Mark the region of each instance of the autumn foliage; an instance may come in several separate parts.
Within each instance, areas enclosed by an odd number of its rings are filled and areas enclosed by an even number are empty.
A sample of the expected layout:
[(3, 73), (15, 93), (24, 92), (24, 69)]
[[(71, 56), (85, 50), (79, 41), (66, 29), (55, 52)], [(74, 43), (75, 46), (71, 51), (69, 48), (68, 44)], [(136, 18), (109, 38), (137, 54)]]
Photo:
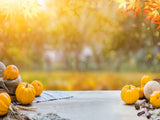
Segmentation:
[(138, 12), (142, 12), (141, 13), (146, 15), (145, 21), (146, 20), (151, 20), (151, 24), (155, 23), (156, 24), (158, 25), (157, 29), (160, 29), (160, 16), (159, 12), (160, 8), (160, 0), (117, 0), (115, 1), (119, 2), (119, 8), (123, 9), (126, 11), (124, 12), (134, 11), (134, 17), (136, 17), (138, 13)]

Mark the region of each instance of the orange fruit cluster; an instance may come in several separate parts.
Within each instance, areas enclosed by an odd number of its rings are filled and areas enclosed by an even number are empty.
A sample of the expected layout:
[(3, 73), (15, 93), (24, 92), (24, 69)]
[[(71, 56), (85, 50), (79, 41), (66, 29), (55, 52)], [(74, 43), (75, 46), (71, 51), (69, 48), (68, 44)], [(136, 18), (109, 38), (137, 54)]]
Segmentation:
[(121, 99), (127, 104), (133, 104), (139, 99), (145, 98), (146, 99), (150, 100), (150, 104), (151, 103), (153, 107), (159, 108), (160, 106), (160, 86), (159, 82), (152, 80), (152, 78), (150, 76), (146, 75), (142, 77), (141, 82), (141, 87), (136, 87), (132, 85), (127, 85), (122, 88), (121, 93)]

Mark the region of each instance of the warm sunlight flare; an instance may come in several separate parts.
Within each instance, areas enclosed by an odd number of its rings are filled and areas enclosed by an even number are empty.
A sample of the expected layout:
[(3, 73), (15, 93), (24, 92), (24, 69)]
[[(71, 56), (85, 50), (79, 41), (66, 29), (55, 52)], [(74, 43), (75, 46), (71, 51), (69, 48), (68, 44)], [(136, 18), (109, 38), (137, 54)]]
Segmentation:
[(38, 12), (38, 10), (39, 4), (35, 1), (37, 0), (0, 0), (0, 9), (1, 15), (4, 15), (5, 19), (14, 19), (18, 17), (24, 17), (25, 19), (28, 18), (32, 18), (33, 16), (37, 16)]

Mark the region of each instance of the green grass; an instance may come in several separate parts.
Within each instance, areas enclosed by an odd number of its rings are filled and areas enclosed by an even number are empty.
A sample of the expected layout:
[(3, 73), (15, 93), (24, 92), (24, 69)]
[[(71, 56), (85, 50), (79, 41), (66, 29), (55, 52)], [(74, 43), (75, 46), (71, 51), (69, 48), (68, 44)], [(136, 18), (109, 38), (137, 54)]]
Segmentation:
[(128, 84), (132, 84), (136, 86), (140, 86), (140, 80), (143, 75), (148, 75), (152, 77), (153, 79), (156, 78), (160, 78), (160, 73), (150, 73), (122, 72), (63, 72), (65, 71), (61, 72), (62, 71), (52, 72), (48, 73), (43, 71), (23, 71), (19, 74), (21, 74), (23, 81), (31, 83), (34, 80), (38, 80), (42, 82), (44, 86), (45, 89), (52, 90), (104, 90), (106, 89), (117, 90), (121, 89), (124, 85)]

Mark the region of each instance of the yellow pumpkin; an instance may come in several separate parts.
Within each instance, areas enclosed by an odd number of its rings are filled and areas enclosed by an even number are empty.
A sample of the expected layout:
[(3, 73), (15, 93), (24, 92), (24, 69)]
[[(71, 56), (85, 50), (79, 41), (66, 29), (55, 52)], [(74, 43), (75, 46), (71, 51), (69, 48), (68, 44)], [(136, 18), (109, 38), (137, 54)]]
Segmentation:
[(123, 87), (121, 91), (121, 99), (127, 104), (132, 104), (136, 102), (139, 98), (139, 91), (138, 90), (135, 86), (131, 85), (127, 85)]
[(36, 80), (35, 80), (31, 83), (35, 89), (36, 93), (36, 96), (40, 96), (43, 91), (43, 86), (41, 82)]
[(19, 72), (18, 68), (14, 65), (11, 65), (7, 66), (7, 67), (4, 71), (4, 79), (9, 80), (13, 80), (17, 78), (18, 78), (19, 74)]
[(141, 80), (141, 87), (144, 87), (145, 86), (147, 82), (152, 81), (152, 78), (150, 76), (146, 75), (144, 75)]
[(150, 97), (150, 103), (151, 103), (153, 107), (159, 108), (160, 106), (160, 91), (154, 91), (152, 95)]
[(17, 101), (24, 105), (31, 104), (32, 102), (35, 98), (36, 92), (35, 93), (35, 88), (30, 84), (23, 82), (19, 84), (16, 90), (16, 93), (15, 91)]
[(1, 93), (0, 96), (0, 116), (2, 116), (8, 113), (9, 112), (9, 108), (11, 104), (11, 100), (10, 96), (6, 93)]
[(144, 91), (143, 93), (144, 89), (143, 87), (138, 87), (139, 95), (140, 100), (142, 98), (144, 98)]

